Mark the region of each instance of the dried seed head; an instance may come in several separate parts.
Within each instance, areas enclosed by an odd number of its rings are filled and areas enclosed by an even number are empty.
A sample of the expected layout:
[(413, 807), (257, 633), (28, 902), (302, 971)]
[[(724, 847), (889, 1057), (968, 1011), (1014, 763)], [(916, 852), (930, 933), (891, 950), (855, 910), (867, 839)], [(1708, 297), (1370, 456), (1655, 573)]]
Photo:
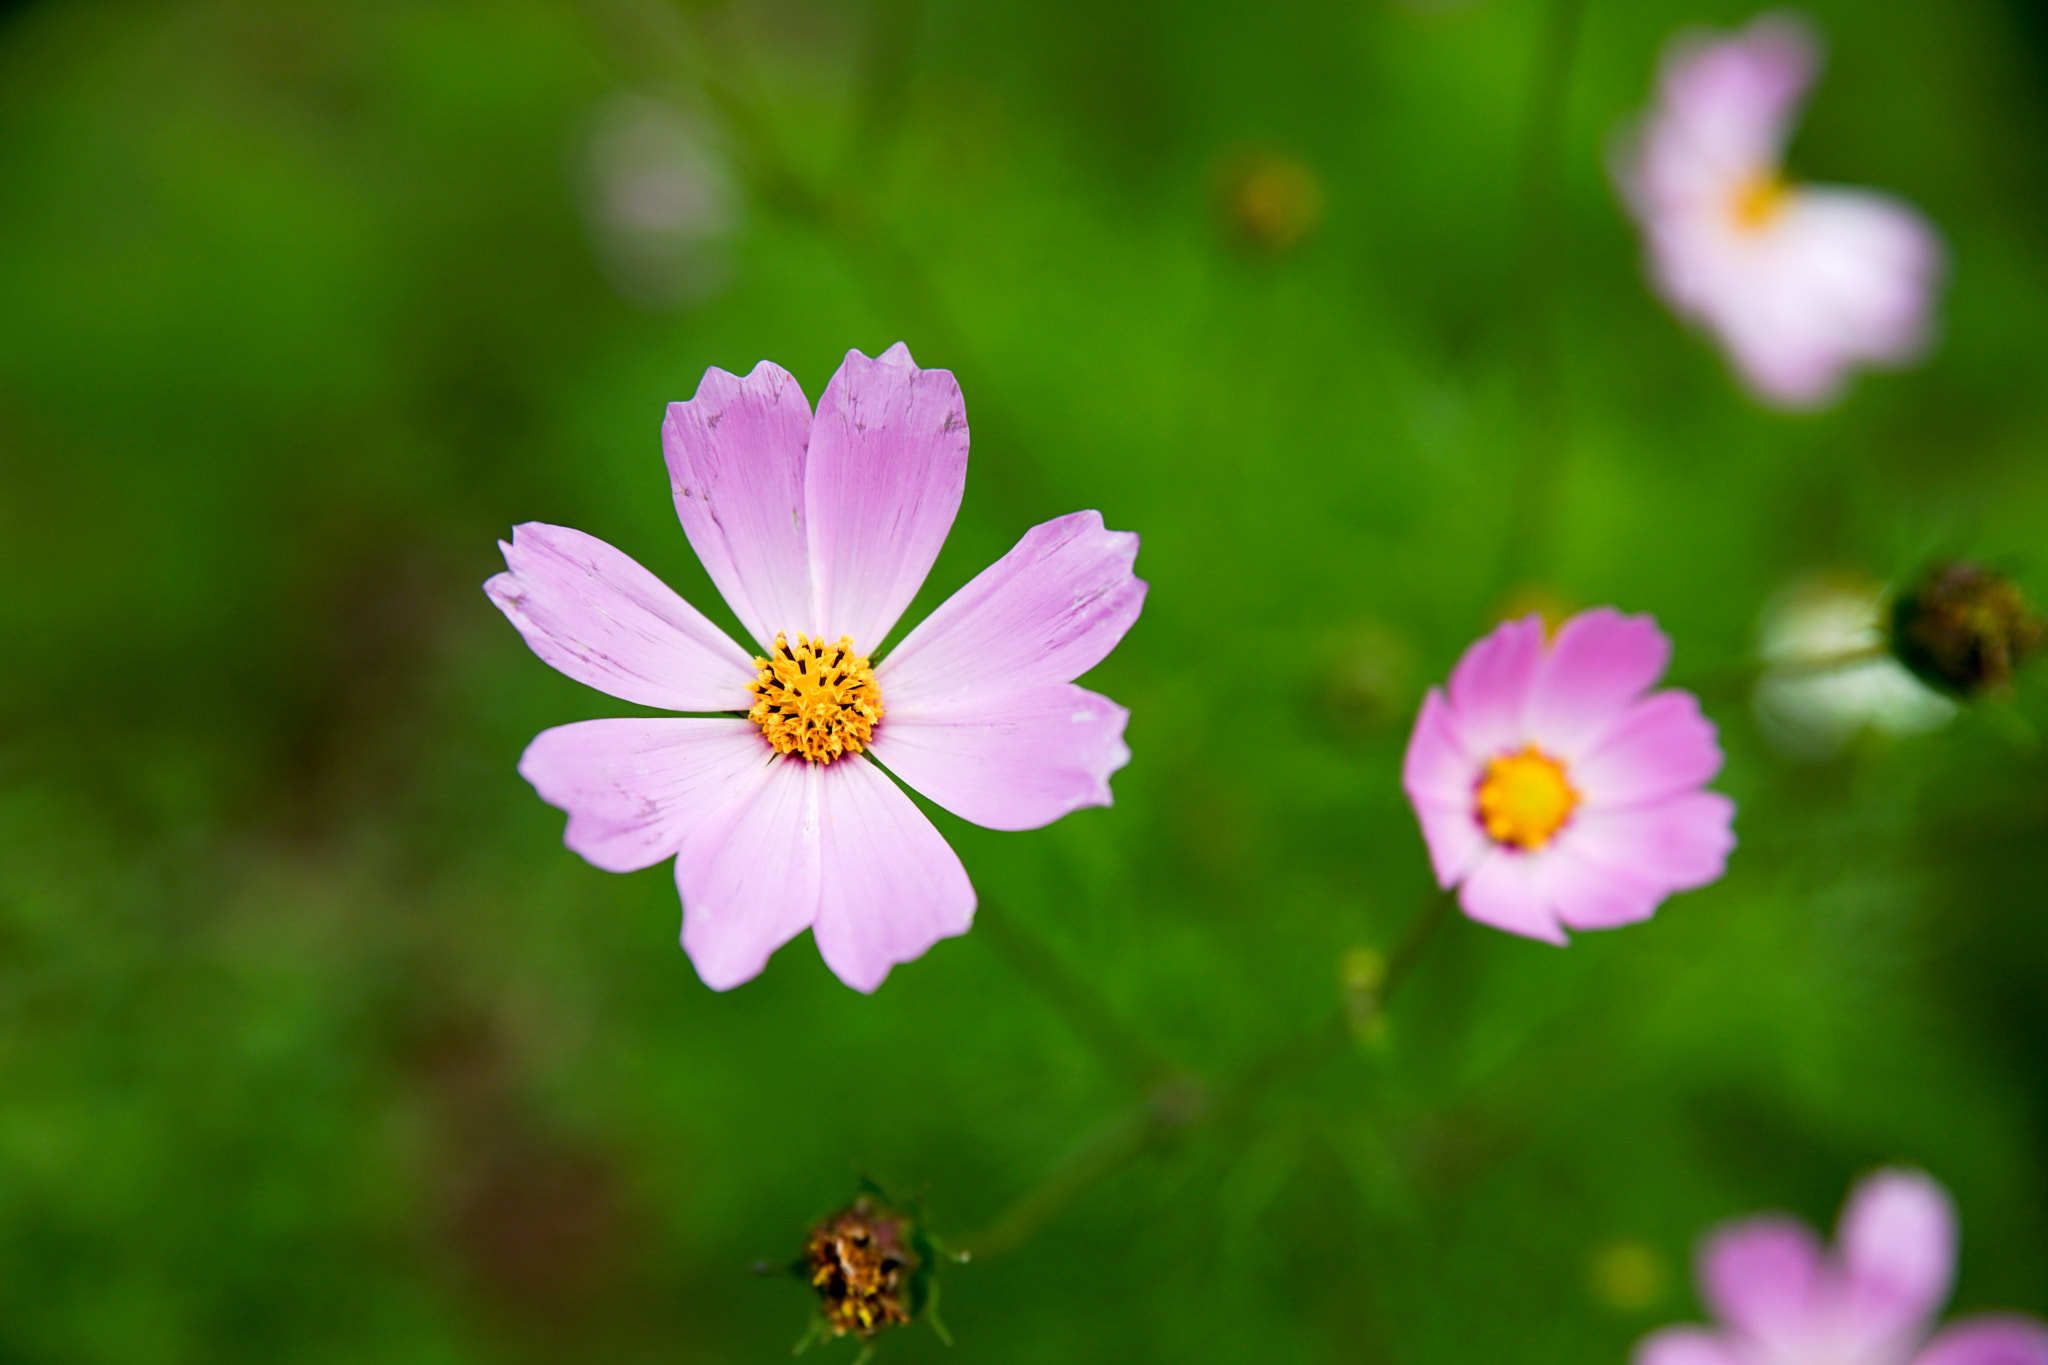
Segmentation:
[(867, 1340), (889, 1326), (908, 1325), (917, 1310), (914, 1291), (922, 1259), (913, 1246), (914, 1231), (910, 1221), (864, 1194), (847, 1209), (820, 1222), (809, 1234), (803, 1259), (810, 1283), (819, 1296), (824, 1322), (834, 1337), (850, 1333)]
[(1909, 592), (1898, 598), (1892, 618), (1892, 650), (1902, 663), (1928, 683), (1966, 698), (2010, 690), (2015, 670), (2048, 641), (2048, 621), (2035, 612), (2016, 583), (1979, 565), (1958, 561), (1936, 566)]

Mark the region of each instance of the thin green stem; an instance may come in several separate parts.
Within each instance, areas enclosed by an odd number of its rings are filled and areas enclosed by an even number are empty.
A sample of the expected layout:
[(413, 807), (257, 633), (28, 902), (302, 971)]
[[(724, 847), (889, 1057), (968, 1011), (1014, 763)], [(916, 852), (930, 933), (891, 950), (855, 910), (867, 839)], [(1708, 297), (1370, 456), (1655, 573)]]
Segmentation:
[(870, 186), (887, 146), (895, 140), (906, 113), (922, 11), (919, 0), (875, 0), (840, 170), (823, 186), (801, 171), (764, 113), (767, 99), (738, 38), (716, 23), (717, 8), (680, 3), (675, 6), (691, 39), (683, 73), (703, 94), (730, 135), (735, 157), (759, 205), (813, 230), (840, 253), (854, 279), (867, 290), (885, 325), (916, 344), (919, 355), (942, 357), (946, 366), (971, 378), (981, 421), (998, 432), (1012, 459), (979, 459), (975, 466), (997, 500), (1030, 514), (1050, 515), (1054, 504), (1038, 478), (1036, 464), (1019, 453), (1021, 428), (1003, 406), (971, 340), (917, 254), (870, 209)]
[(1136, 1091), (1145, 1091), (1180, 1073), (1182, 1068), (1158, 1046), (1128, 1026), (1102, 996), (1039, 937), (997, 905), (984, 899), (975, 913), (976, 938), (986, 942), (1061, 1015), (1075, 1033), (1089, 1043), (1107, 1068)]
[(1204, 1125), (1233, 1126), (1282, 1082), (1304, 1073), (1352, 1043), (1410, 977), (1448, 916), (1454, 900), (1450, 892), (1437, 893), (1414, 919), (1378, 977), (1313, 1026), (1260, 1057), (1229, 1083), (1213, 1090), (1198, 1077), (1184, 1073), (1163, 1078), (1133, 1107), (1087, 1139), (1065, 1162), (1022, 1195), (980, 1232), (958, 1241), (960, 1260), (985, 1259), (1014, 1249), (1088, 1191), (1143, 1156)]
[(1527, 580), (1543, 571), (1550, 551), (1550, 531), (1556, 519), (1559, 484), (1568, 449), (1568, 415), (1556, 333), (1558, 282), (1563, 272), (1561, 193), (1566, 118), (1572, 72), (1586, 0), (1547, 0), (1524, 117), (1520, 198), (1522, 235), (1518, 265), (1521, 447), (1512, 482), (1509, 526), (1503, 544), (1499, 578), (1505, 587)]
[(1793, 679), (1812, 678), (1894, 656), (1888, 642), (1878, 642), (1831, 654), (1776, 660), (1750, 658), (1690, 672), (1673, 678), (1671, 684), (1706, 696), (1734, 691), (1768, 673), (1775, 677)]

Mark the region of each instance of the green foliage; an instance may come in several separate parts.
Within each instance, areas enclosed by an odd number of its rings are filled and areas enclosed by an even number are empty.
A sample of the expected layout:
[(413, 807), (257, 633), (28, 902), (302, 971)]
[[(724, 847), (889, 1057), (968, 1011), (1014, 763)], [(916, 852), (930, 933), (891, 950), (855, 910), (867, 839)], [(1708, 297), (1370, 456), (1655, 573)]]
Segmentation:
[[(786, 364), (814, 398), (846, 349), (896, 342), (960, 375), (975, 436), (965, 507), (912, 622), (1041, 519), (1086, 506), (1144, 537), (1145, 617), (1088, 682), (1133, 710), (1116, 807), (1004, 835), (935, 815), (985, 897), (1175, 1071), (1217, 1082), (1337, 1009), (1360, 949), (1388, 952), (1431, 886), (1397, 767), (1418, 699), (1516, 589), (1657, 613), (1723, 736), (1742, 843), (1725, 881), (1563, 952), (1451, 921), (1367, 1045), (1147, 1152), (1002, 1257), (944, 1268), (955, 1349), (918, 1330), (879, 1343), (889, 1361), (1620, 1361), (1642, 1331), (1698, 1311), (1686, 1286), (1691, 1243), (1714, 1220), (1769, 1206), (1827, 1221), (1856, 1173), (1886, 1160), (1922, 1163), (1956, 1192), (1965, 1226), (1957, 1305), (2048, 1312), (2048, 775), (2042, 678), (2022, 676), (2011, 714), (1799, 764), (1765, 746), (1740, 679), (1762, 602), (1815, 567), (1897, 578), (1950, 555), (1998, 563), (2047, 601), (2048, 43), (2015, 1), (1814, 0), (1834, 47), (1792, 168), (1899, 191), (1940, 222), (1955, 256), (1941, 349), (1919, 370), (1863, 379), (1836, 411), (1792, 420), (1757, 409), (1649, 295), (1601, 160), (1673, 28), (1748, 17), (1724, 0), (1589, 5), (1564, 118), (1554, 299), (1565, 446), (1544, 524), (1514, 531), (1526, 331), (1516, 316), (1521, 126), (1543, 6), (1531, 0), (1440, 5), (754, 0), (731, 4), (215, 0), (111, 6), (32, 0), (0, 13), (0, 990), (0, 1359), (93, 1364), (779, 1359), (810, 1307), (798, 1285), (746, 1275), (847, 1192), (850, 1163), (917, 1197), (942, 1241), (977, 1230), (1128, 1112), (1134, 1083), (993, 933), (945, 942), (863, 998), (796, 942), (747, 987), (713, 996), (674, 945), (679, 906), (667, 869), (610, 877), (579, 862), (513, 764), (540, 728), (630, 710), (541, 666), (478, 591), (512, 522), (572, 524), (623, 548), (731, 627), (671, 513), (656, 430), (708, 365)], [(681, 300), (630, 302), (582, 197), (596, 111), (625, 87), (688, 109), (731, 165), (742, 207)], [(1297, 235), (1252, 250), (1218, 199), (1263, 154), (1307, 169), (1321, 196)], [(1516, 534), (1532, 571), (1502, 578)]]

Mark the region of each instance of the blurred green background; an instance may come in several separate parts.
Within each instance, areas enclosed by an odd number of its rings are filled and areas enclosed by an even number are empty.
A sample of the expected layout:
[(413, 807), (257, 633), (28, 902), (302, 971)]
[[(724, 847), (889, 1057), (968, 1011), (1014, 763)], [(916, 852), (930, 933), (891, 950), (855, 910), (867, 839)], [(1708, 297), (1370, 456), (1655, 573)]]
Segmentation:
[(965, 508), (911, 621), (1041, 520), (1083, 506), (1143, 535), (1144, 618), (1089, 682), (1133, 710), (1117, 805), (1009, 836), (937, 815), (985, 898), (1181, 1066), (1220, 1079), (1332, 1009), (1346, 953), (1391, 945), (1431, 885), (1397, 766), (1419, 696), (1512, 598), (1655, 612), (1723, 733), (1741, 843), (1725, 881), (1563, 952), (1452, 921), (1378, 1038), (1122, 1170), (1009, 1255), (944, 1273), (951, 1353), (920, 1326), (882, 1344), (901, 1361), (1620, 1362), (1643, 1331), (1696, 1314), (1689, 1249), (1713, 1221), (1772, 1206), (1827, 1223), (1856, 1175), (1887, 1160), (1923, 1164), (1955, 1191), (1965, 1224), (1957, 1307), (2048, 1311), (2048, 725), (2043, 683), (1934, 733), (1797, 762), (1764, 742), (1741, 673), (1766, 599), (1816, 568), (1895, 579), (1940, 554), (1983, 555), (2048, 588), (2048, 22), (2015, 0), (1813, 0), (1833, 57), (1792, 153), (1796, 174), (1893, 188), (1939, 222), (1955, 258), (1939, 352), (1912, 373), (1865, 378), (1835, 411), (1797, 420), (1762, 411), (1650, 296), (1602, 161), (1675, 27), (1749, 17), (1723, 0), (1591, 0), (1554, 137), (1527, 132), (1546, 3), (1311, 0), (1281, 8), (1162, 0), (747, 0), (677, 10), (641, 0), (225, 0), (164, 4), (26, 2), (0, 9), (0, 891), (0, 1359), (9, 1362), (779, 1360), (810, 1311), (800, 1284), (748, 1275), (873, 1175), (956, 1236), (983, 1225), (1135, 1100), (1002, 934), (948, 940), (863, 998), (795, 942), (751, 985), (714, 996), (680, 953), (669, 869), (612, 877), (582, 864), (513, 764), (538, 729), (631, 710), (540, 665), (478, 590), (511, 523), (546, 519), (608, 539), (730, 624), (673, 519), (657, 426), (705, 369), (776, 359), (815, 397), (847, 348), (910, 347), (961, 377), (975, 438)]

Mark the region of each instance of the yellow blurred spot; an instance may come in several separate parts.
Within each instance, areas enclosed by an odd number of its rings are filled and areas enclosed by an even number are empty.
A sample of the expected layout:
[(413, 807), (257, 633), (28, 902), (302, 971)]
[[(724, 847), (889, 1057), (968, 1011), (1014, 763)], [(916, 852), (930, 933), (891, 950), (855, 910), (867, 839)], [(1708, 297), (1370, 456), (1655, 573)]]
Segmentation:
[(1671, 1277), (1668, 1262), (1657, 1249), (1644, 1242), (1631, 1239), (1617, 1239), (1595, 1249), (1588, 1266), (1589, 1286), (1596, 1300), (1613, 1311), (1628, 1314), (1640, 1313), (1657, 1305), (1669, 1291)]
[(1285, 153), (1268, 150), (1243, 153), (1228, 164), (1220, 178), (1220, 206), (1227, 227), (1244, 243), (1275, 255), (1294, 248), (1321, 223), (1325, 201), (1319, 179), (1305, 163)]
[(1534, 613), (1542, 618), (1547, 635), (1554, 635), (1558, 629), (1574, 612), (1573, 604), (1556, 590), (1543, 583), (1528, 583), (1516, 588), (1501, 602), (1495, 617), (1496, 621), (1517, 620)]
[(1731, 205), (1731, 213), (1738, 228), (1746, 232), (1757, 232), (1769, 227), (1783, 212), (1790, 197), (1790, 187), (1783, 178), (1774, 172), (1753, 175), (1738, 188)]
[(1354, 1037), (1359, 1043), (1371, 1046), (1385, 1046), (1387, 1039), (1385, 1015), (1380, 1008), (1379, 991), (1385, 980), (1386, 964), (1384, 956), (1373, 948), (1359, 947), (1347, 951), (1341, 960), (1344, 1008)]
[(1359, 947), (1345, 953), (1342, 960), (1343, 983), (1347, 990), (1370, 993), (1377, 990), (1384, 978), (1385, 962), (1383, 955), (1371, 948)]

